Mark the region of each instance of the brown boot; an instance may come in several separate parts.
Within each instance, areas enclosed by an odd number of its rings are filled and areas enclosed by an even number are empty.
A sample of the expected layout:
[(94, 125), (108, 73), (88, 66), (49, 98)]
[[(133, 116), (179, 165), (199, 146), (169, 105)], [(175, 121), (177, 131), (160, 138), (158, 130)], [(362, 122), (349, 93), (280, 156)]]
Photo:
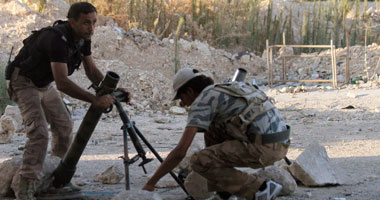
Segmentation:
[(36, 198), (34, 196), (36, 189), (37, 180), (20, 177), (20, 181), (18, 191), (16, 191), (16, 199), (19, 200), (36, 200)]

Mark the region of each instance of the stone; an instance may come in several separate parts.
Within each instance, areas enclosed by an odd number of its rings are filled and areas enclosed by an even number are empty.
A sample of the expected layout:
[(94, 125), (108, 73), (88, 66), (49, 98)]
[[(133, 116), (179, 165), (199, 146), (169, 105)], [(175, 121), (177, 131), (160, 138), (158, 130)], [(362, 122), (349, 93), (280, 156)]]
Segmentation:
[(288, 87), (286, 86), (284, 87), (283, 87), (278, 91), (281, 93), (288, 93), (292, 90)]
[(181, 39), (177, 42), (179, 42), (179, 45), (180, 43), (183, 51), (189, 53), (187, 52), (191, 52), (192, 48), (191, 42), (189, 42), (183, 39)]
[(16, 124), (13, 119), (13, 118), (9, 116), (3, 115), (0, 119), (0, 125), (1, 123), (0, 132), (0, 144), (10, 143), (14, 134), (16, 130)]
[(193, 49), (197, 49), (200, 53), (202, 55), (205, 57), (211, 57), (211, 52), (207, 43), (204, 43), (197, 40), (194, 40), (196, 41), (192, 42)]
[(250, 55), (248, 54), (244, 55), (240, 58), (241, 63), (246, 64), (250, 63)]
[(14, 175), (18, 169), (21, 164), (21, 157), (15, 157), (12, 159), (10, 159), (3, 162), (0, 166), (0, 197), (13, 196), (13, 193), (10, 186), (11, 186), (12, 180)]
[(270, 179), (282, 185), (284, 187), (281, 191), (280, 195), (285, 196), (291, 195), (295, 192), (297, 188), (297, 184), (295, 180), (292, 176), (287, 170), (274, 166), (269, 166), (256, 171), (258, 172), (254, 173), (260, 177), (267, 179)]
[(111, 199), (114, 200), (163, 200), (159, 194), (155, 192), (151, 192), (143, 190), (137, 190), (131, 189), (133, 190), (123, 191)]
[(301, 154), (288, 168), (293, 177), (299, 181), (306, 186), (313, 186), (338, 185), (342, 184), (342, 177), (341, 177), (337, 167), (330, 161), (325, 148), (315, 141), (313, 141)]
[(119, 183), (124, 176), (124, 175), (121, 171), (121, 170), (116, 167), (117, 166), (112, 165), (105, 171), (100, 174), (96, 177), (95, 181), (101, 182), (103, 184), (115, 184)]
[[(22, 157), (15, 157), (3, 162), (0, 166), (0, 181), (0, 193), (0, 197), (12, 197), (14, 193), (17, 189), (20, 179), (20, 177), (17, 170), (21, 167)], [(41, 177), (39, 182), (37, 184), (37, 192), (43, 191), (50, 187), (52, 179), (51, 180), (51, 175), (54, 171), (58, 165), (60, 161), (60, 157), (51, 156), (47, 156), (40, 174)]]
[(4, 115), (12, 117), (16, 123), (17, 130), (16, 128), (16, 130), (17, 132), (22, 129), (23, 125), (22, 124), (23, 121), (20, 110), (19, 110), (18, 106), (15, 106), (9, 105), (5, 108), (4, 113)]
[(169, 111), (171, 114), (178, 115), (185, 115), (187, 113), (186, 109), (181, 107), (176, 106), (172, 106), (174, 107), (171, 107)]
[(207, 185), (207, 180), (203, 177), (197, 173), (193, 171), (191, 171), (188, 175), (184, 183), (184, 185), (189, 194), (196, 200), (199, 200), (206, 199), (212, 196), (213, 194), (213, 192), (208, 192)]

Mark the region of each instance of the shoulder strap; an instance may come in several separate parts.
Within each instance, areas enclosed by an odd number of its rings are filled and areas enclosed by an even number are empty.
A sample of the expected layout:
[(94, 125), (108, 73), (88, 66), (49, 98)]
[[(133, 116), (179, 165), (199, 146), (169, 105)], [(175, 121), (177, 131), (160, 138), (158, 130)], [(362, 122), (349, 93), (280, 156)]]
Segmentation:
[(235, 97), (242, 98), (247, 102), (247, 106), (239, 115), (240, 120), (244, 123), (250, 124), (256, 117), (265, 113), (271, 110), (275, 107), (264, 92), (251, 85), (247, 83), (241, 82), (231, 82), (233, 83), (221, 84), (216, 84), (213, 89)]

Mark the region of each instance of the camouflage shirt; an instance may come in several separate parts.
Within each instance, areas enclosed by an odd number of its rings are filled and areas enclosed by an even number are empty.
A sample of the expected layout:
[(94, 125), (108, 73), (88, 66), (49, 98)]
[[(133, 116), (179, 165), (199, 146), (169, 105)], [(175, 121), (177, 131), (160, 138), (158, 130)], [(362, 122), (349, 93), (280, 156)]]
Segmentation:
[[(197, 127), (201, 133), (209, 130), (210, 126), (218, 127), (218, 132), (224, 133), (228, 133), (225, 124), (225, 120), (233, 116), (240, 114), (247, 106), (247, 104), (244, 98), (235, 97), (212, 89), (215, 86), (213, 85), (204, 89), (192, 104), (188, 114), (187, 127)], [(263, 134), (267, 134), (279, 132), (287, 130), (286, 124), (279, 112), (277, 108), (275, 108), (263, 114), (258, 116), (251, 124), (250, 130), (254, 129), (258, 133)]]

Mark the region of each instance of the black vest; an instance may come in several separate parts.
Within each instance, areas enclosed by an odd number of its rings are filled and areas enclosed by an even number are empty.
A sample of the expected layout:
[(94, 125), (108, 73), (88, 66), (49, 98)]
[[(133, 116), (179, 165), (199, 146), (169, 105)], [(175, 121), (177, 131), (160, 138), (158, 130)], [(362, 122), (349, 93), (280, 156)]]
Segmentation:
[(37, 41), (42, 32), (48, 31), (55, 32), (51, 34), (58, 34), (62, 40), (63, 40), (67, 43), (69, 51), (69, 55), (67, 64), (68, 70), (68, 75), (71, 75), (80, 66), (83, 56), (81, 52), (81, 48), (84, 44), (84, 40), (82, 39), (77, 44), (73, 41), (72, 30), (68, 22), (59, 20), (59, 21), (54, 22), (53, 26), (49, 26), (41, 29), (37, 31), (33, 31), (31, 35), (23, 41), (24, 45), (15, 59), (12, 63), (15, 67), (20, 67), (20, 74), (29, 78), (38, 87), (43, 87), (54, 81), (54, 78), (52, 73), (51, 66), (49, 59), (42, 53), (37, 49)]

